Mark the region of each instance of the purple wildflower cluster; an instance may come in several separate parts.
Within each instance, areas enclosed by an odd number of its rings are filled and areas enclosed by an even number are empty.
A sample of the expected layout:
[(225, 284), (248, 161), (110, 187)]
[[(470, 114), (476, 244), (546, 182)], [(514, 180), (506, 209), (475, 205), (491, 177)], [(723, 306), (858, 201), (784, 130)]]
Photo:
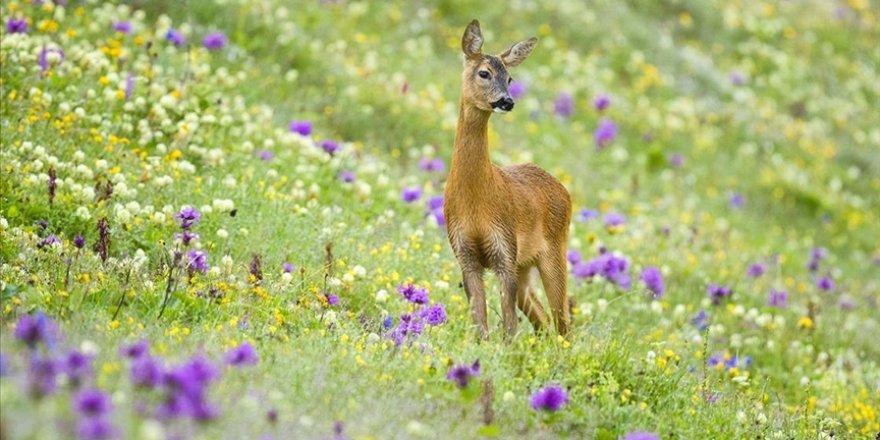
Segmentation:
[[(398, 346), (408, 338), (416, 338), (423, 332), (425, 324), (432, 326), (438, 326), (448, 322), (447, 313), (442, 303), (429, 304), (429, 295), (426, 289), (410, 283), (398, 285), (398, 292), (409, 302), (417, 307), (414, 312), (400, 315), (398, 326), (390, 332), (389, 336)], [(383, 324), (386, 329), (390, 329), (393, 325), (393, 318), (388, 316)]]
[[(191, 230), (196, 223), (200, 220), (201, 214), (194, 208), (190, 206), (184, 206), (179, 213), (175, 214), (175, 218), (179, 221), (182, 232), (174, 235), (175, 239), (180, 241), (184, 246), (188, 246), (198, 240), (199, 235)], [(208, 273), (209, 267), (206, 252), (193, 248), (186, 253), (187, 263), (187, 269), (191, 274), (197, 272), (204, 274)]]
[(728, 371), (733, 368), (745, 369), (751, 366), (752, 360), (751, 356), (740, 357), (736, 355), (731, 355), (727, 353), (717, 353), (707, 358), (707, 366), (709, 367), (721, 369)]
[(783, 290), (777, 290), (775, 289), (770, 291), (768, 300), (767, 305), (773, 307), (785, 308), (788, 303), (788, 295), (787, 291)]
[(630, 432), (625, 435), (621, 440), (660, 440), (660, 436), (652, 432), (640, 431), (633, 431), (635, 432)]
[(422, 158), (419, 162), (419, 168), (423, 171), (431, 173), (441, 173), (445, 171), (445, 164), (443, 160), (439, 158)]
[(423, 191), (421, 187), (413, 186), (415, 187), (405, 187), (402, 191), (401, 196), (402, 200), (406, 203), (411, 203), (416, 201), (420, 199), (422, 195), (422, 191)]
[(28, 24), (26, 19), (20, 19), (10, 18), (7, 22), (6, 26), (6, 30), (8, 34), (21, 33), (27, 33), (28, 29)]
[(808, 270), (812, 273), (818, 272), (821, 261), (827, 256), (826, 249), (817, 247), (810, 250), (810, 259), (807, 266)]
[(568, 403), (569, 399), (568, 392), (560, 386), (555, 384), (550, 384), (538, 390), (531, 396), (530, 405), (534, 410), (552, 412), (556, 412)]
[(653, 298), (659, 298), (663, 296), (665, 289), (663, 277), (661, 271), (655, 267), (646, 267), (641, 273), (640, 278), (645, 284), (648, 289), (652, 292)]
[(445, 227), (446, 223), (444, 211), (444, 196), (434, 196), (436, 197), (429, 198), (426, 203), (428, 214), (433, 216), (439, 226)]
[(481, 372), (481, 366), (478, 358), (472, 365), (461, 364), (452, 366), (447, 373), (447, 379), (455, 384), (459, 389), (463, 389), (467, 388), (472, 378), (479, 376)]
[(600, 255), (588, 261), (582, 261), (581, 256), (574, 251), (569, 253), (567, 257), (573, 265), (572, 272), (575, 278), (579, 280), (584, 279), (591, 279), (596, 276), (600, 276), (613, 283), (624, 290), (628, 290), (631, 286), (631, 278), (629, 274), (629, 260), (625, 257), (615, 255), (604, 248), (600, 248)]
[(707, 286), (707, 294), (712, 301), (713, 304), (716, 305), (720, 304), (724, 298), (730, 297), (733, 293), (731, 288), (727, 286), (722, 286), (715, 283), (712, 283)]
[(705, 310), (701, 310), (693, 316), (690, 322), (693, 325), (699, 330), (702, 331), (709, 327), (709, 314)]
[(750, 265), (747, 270), (747, 276), (754, 278), (760, 278), (766, 272), (766, 268), (764, 264), (759, 262), (760, 263), (755, 263)]
[(598, 126), (594, 134), (594, 139), (597, 149), (601, 149), (611, 144), (617, 136), (618, 130), (618, 126), (613, 120), (606, 118), (602, 118), (599, 122)]

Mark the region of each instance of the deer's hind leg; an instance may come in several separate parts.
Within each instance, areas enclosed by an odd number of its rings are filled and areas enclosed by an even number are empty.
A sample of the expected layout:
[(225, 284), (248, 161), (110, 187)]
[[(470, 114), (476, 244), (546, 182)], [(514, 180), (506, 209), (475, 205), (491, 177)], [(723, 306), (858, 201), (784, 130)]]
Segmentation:
[(555, 325), (559, 334), (567, 337), (570, 329), (570, 317), (569, 302), (567, 294), (567, 268), (566, 261), (563, 249), (551, 249), (539, 258), (538, 266), (548, 300)]
[(519, 308), (527, 317), (536, 331), (546, 327), (548, 323), (546, 314), (540, 302), (534, 294), (533, 276), (534, 266), (525, 266), (518, 269), (517, 298), (517, 304)]

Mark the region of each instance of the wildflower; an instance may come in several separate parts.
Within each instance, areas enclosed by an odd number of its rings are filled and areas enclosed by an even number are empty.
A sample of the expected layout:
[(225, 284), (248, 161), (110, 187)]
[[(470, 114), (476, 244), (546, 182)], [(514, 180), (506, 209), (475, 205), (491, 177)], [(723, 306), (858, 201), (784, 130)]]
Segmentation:
[(294, 271), (295, 270), (295, 266), (292, 264), (288, 262), (283, 262), (282, 265), (284, 273), (290, 273)]
[(51, 167), (48, 172), (48, 196), (50, 205), (54, 202), (55, 194), (56, 196), (57, 182), (57, 176), (55, 168)]
[(825, 276), (827, 277), (822, 277), (818, 280), (816, 284), (818, 288), (824, 291), (829, 291), (833, 289), (834, 289), (834, 284), (833, 280), (829, 277)]
[(750, 265), (747, 271), (747, 276), (754, 278), (758, 278), (762, 276), (765, 272), (765, 266), (759, 262), (754, 264)]
[(788, 295), (785, 290), (770, 290), (767, 306), (778, 307), (783, 308), (787, 306)]
[(401, 284), (398, 288), (398, 292), (402, 294), (405, 299), (415, 304), (427, 304), (429, 300), (428, 291), (424, 288), (420, 288), (411, 283), (405, 285)]
[(57, 387), (57, 375), (59, 372), (59, 368), (56, 362), (50, 358), (37, 355), (31, 357), (28, 368), (26, 371), (26, 388), (31, 396), (37, 398), (43, 397), (54, 393)]
[(817, 247), (810, 250), (810, 260), (807, 267), (809, 271), (814, 273), (818, 271), (819, 267), (819, 263), (826, 257), (826, 252), (824, 248)]
[(37, 345), (41, 343), (49, 347), (53, 346), (58, 337), (58, 331), (55, 323), (42, 312), (38, 312), (33, 315), (24, 315), (18, 321), (14, 330), (14, 336), (19, 340), (23, 342), (31, 349), (35, 349)]
[(102, 217), (97, 224), (97, 228), (99, 235), (98, 241), (96, 242), (94, 247), (96, 252), (100, 255), (102, 262), (106, 262), (109, 255), (110, 240), (109, 223), (106, 217)]
[(204, 251), (200, 251), (196, 249), (192, 249), (187, 253), (188, 263), (187, 267), (191, 270), (196, 272), (200, 272), (205, 275), (208, 271), (209, 267), (207, 263), (207, 255)]
[(208, 385), (219, 377), (219, 370), (212, 364), (199, 355), (186, 363), (167, 371), (164, 376), (164, 384), (170, 392), (166, 400), (158, 409), (158, 416), (166, 418), (175, 418), (187, 416), (199, 421), (211, 420), (217, 416), (217, 409), (206, 401), (206, 393)]
[(679, 153), (673, 153), (668, 156), (667, 161), (670, 166), (674, 168), (679, 168), (683, 166), (684, 162), (684, 156)]
[(730, 196), (729, 201), (731, 207), (736, 208), (738, 209), (743, 207), (745, 204), (745, 199), (743, 195), (739, 193), (734, 193)]
[(626, 217), (620, 213), (614, 212), (610, 212), (605, 214), (604, 218), (604, 222), (605, 226), (610, 228), (620, 226), (626, 223)]
[(261, 160), (266, 161), (270, 161), (274, 158), (274, 154), (272, 151), (266, 150), (258, 150), (256, 154)]
[(175, 46), (179, 47), (184, 45), (186, 41), (185, 37), (182, 32), (174, 29), (169, 29), (167, 32), (165, 37), (167, 41), (171, 43)]
[(435, 303), (419, 312), (420, 317), (428, 324), (432, 326), (440, 325), (447, 322), (447, 315), (443, 304), (439, 303)]
[(567, 93), (563, 92), (558, 95), (554, 103), (554, 110), (555, 114), (564, 117), (572, 116), (571, 115), (574, 111), (574, 101), (571, 95)]
[(746, 76), (742, 73), (738, 71), (732, 71), (729, 75), (729, 79), (731, 83), (736, 86), (743, 86), (746, 82)]
[(157, 359), (145, 354), (145, 355), (135, 358), (130, 368), (129, 375), (131, 381), (134, 386), (151, 389), (159, 386), (162, 382), (165, 373), (163, 367)]
[(225, 361), (227, 365), (238, 367), (256, 365), (259, 360), (258, 356), (252, 344), (248, 343), (244, 343), (226, 352), (225, 357)]
[(327, 153), (332, 156), (339, 150), (339, 143), (329, 139), (325, 139), (319, 142), (319, 147)]
[(39, 248), (49, 247), (57, 244), (61, 244), (61, 242), (57, 237), (56, 235), (52, 234), (51, 234), (45, 238), (38, 243), (37, 246)]
[(634, 432), (630, 432), (625, 435), (621, 440), (660, 440), (660, 437), (656, 434), (648, 432), (640, 431), (636, 431)]
[(297, 133), (303, 136), (308, 136), (312, 133), (313, 127), (311, 121), (303, 120), (296, 120), (290, 122), (289, 127), (289, 132)]
[(199, 212), (194, 208), (190, 206), (183, 206), (180, 212), (175, 215), (175, 218), (179, 220), (182, 229), (189, 229), (196, 223), (200, 220), (201, 216)]
[(715, 305), (719, 304), (723, 298), (731, 296), (732, 292), (731, 288), (726, 286), (722, 286), (712, 283), (707, 288), (707, 294)]
[(613, 121), (607, 118), (603, 118), (599, 121), (599, 125), (594, 133), (594, 139), (597, 149), (600, 149), (610, 144), (617, 137), (618, 128), (617, 124)]
[(278, 420), (278, 411), (274, 408), (267, 411), (266, 416), (267, 421), (272, 424), (276, 423)]
[(140, 359), (149, 354), (149, 344), (146, 339), (142, 339), (137, 342), (133, 344), (121, 347), (119, 351), (120, 355), (127, 358), (132, 359)]
[(394, 323), (394, 319), (393, 316), (388, 315), (383, 321), (383, 328), (387, 330), (388, 329), (392, 327)]
[(332, 293), (328, 293), (326, 292), (323, 294), (324, 296), (328, 306), (338, 305), (339, 301), (339, 299), (337, 295)]
[(628, 260), (624, 257), (620, 257), (604, 250), (598, 257), (588, 261), (580, 261), (573, 265), (572, 272), (576, 279), (587, 279), (599, 275), (623, 289), (629, 289), (631, 285), (631, 280), (628, 271)]
[(479, 358), (471, 365), (456, 365), (450, 368), (446, 376), (448, 380), (452, 382), (461, 389), (463, 389), (467, 387), (471, 379), (480, 375), (481, 370)]
[(131, 72), (128, 72), (126, 77), (124, 93), (124, 99), (129, 100), (133, 94), (135, 85), (134, 76)]
[(701, 310), (690, 320), (691, 324), (698, 328), (698, 330), (702, 331), (706, 329), (709, 325), (708, 321), (709, 315), (705, 310)]
[(79, 415), (87, 417), (97, 417), (105, 415), (112, 409), (112, 404), (110, 398), (107, 394), (96, 389), (87, 389), (79, 392), (74, 396), (73, 403), (73, 408)]
[(443, 196), (438, 196), (430, 198), (426, 201), (427, 208), (432, 211), (440, 209), (442, 210), (443, 206), (444, 200)]
[(105, 417), (88, 417), (80, 420), (77, 424), (76, 432), (79, 439), (82, 440), (104, 440), (114, 438), (116, 432), (109, 420)]
[(442, 173), (445, 169), (445, 164), (442, 159), (438, 158), (430, 159), (426, 158), (422, 158), (419, 162), (419, 168), (424, 171), (429, 172), (435, 172)]
[(515, 99), (525, 94), (527, 89), (527, 85), (523, 82), (519, 81), (513, 81), (508, 85), (508, 90), (511, 97)]
[(408, 187), (403, 189), (402, 194), (402, 200), (407, 203), (411, 203), (417, 200), (421, 197), (422, 193), (422, 189), (419, 187)]
[(263, 277), (261, 266), (261, 257), (256, 253), (252, 255), (252, 259), (249, 266), (249, 274), (253, 277), (254, 281), (258, 282), (262, 281)]
[(188, 246), (192, 242), (198, 240), (200, 234), (187, 230), (186, 230), (181, 234), (174, 233), (174, 238), (180, 240), (184, 246)]
[(28, 27), (28, 22), (24, 19), (20, 19), (10, 18), (7, 22), (6, 26), (6, 30), (8, 34), (21, 33), (27, 33)]
[(664, 295), (665, 288), (662, 274), (658, 268), (654, 267), (647, 267), (641, 272), (640, 278), (645, 284), (648, 289), (652, 292), (654, 298), (659, 298)]
[(566, 258), (569, 263), (573, 265), (578, 263), (582, 261), (582, 257), (580, 253), (576, 250), (572, 249), (567, 252)]
[(83, 248), (85, 244), (85, 240), (83, 236), (79, 234), (77, 234), (74, 239), (73, 241), (74, 245), (77, 249), (81, 249)]
[(87, 379), (91, 378), (93, 373), (91, 362), (91, 357), (78, 351), (72, 351), (62, 358), (59, 364), (60, 370), (67, 376), (68, 380), (73, 387), (77, 387), (84, 383)]
[(128, 21), (122, 21), (118, 22), (113, 22), (113, 30), (120, 33), (125, 34), (130, 34), (132, 31), (132, 24)]
[(202, 42), (205, 48), (212, 51), (217, 51), (221, 50), (225, 48), (227, 44), (227, 38), (223, 33), (218, 31), (219, 32), (213, 32), (208, 34), (203, 38)]
[(555, 412), (562, 408), (569, 400), (568, 394), (564, 389), (557, 385), (551, 384), (537, 391), (531, 396), (530, 403), (531, 407), (536, 410), (542, 410), (550, 412)]
[(582, 208), (578, 213), (577, 217), (578, 221), (583, 222), (587, 222), (593, 219), (599, 218), (599, 213), (597, 210), (586, 208)]
[(593, 102), (594, 107), (599, 111), (602, 111), (606, 109), (610, 106), (611, 102), (610, 98), (606, 95), (602, 94), (595, 98)]
[(348, 170), (344, 170), (339, 173), (339, 179), (346, 183), (350, 183), (354, 182), (355, 178), (355, 173), (352, 171)]

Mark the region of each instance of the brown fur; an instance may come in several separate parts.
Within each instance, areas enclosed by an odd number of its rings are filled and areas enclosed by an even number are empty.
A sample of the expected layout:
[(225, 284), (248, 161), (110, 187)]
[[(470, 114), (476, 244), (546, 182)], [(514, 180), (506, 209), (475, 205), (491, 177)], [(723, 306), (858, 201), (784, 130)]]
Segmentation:
[[(484, 338), (488, 332), (486, 305), (483, 277), (485, 269), (492, 269), (501, 281), (503, 325), (508, 335), (515, 334), (517, 325), (516, 308), (522, 310), (537, 330), (548, 325), (547, 317), (531, 286), (531, 271), (536, 267), (542, 279), (558, 334), (568, 335), (570, 322), (569, 305), (566, 290), (567, 275), (565, 258), (571, 213), (571, 200), (562, 183), (533, 163), (499, 168), (490, 162), (487, 137), (488, 121), (493, 109), (492, 103), (509, 96), (507, 67), (518, 65), (527, 57), (537, 40), (533, 38), (516, 44), (498, 56), (483, 55), (480, 51), (482, 40), (478, 22), (474, 20), (465, 31), (462, 47), (466, 57), (464, 68), (460, 112), (451, 167), (447, 182), (444, 209), (449, 240), (461, 268), (465, 288), (471, 302), (472, 314)], [(488, 79), (479, 76), (481, 69), (491, 73)]]

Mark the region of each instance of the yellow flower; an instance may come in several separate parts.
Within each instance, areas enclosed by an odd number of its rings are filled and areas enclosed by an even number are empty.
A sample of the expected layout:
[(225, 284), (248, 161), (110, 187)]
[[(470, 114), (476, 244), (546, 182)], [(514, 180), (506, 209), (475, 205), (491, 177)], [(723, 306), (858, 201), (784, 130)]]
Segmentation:
[(814, 328), (814, 324), (813, 320), (809, 317), (805, 316), (799, 319), (798, 324), (797, 324), (799, 328), (810, 329)]

